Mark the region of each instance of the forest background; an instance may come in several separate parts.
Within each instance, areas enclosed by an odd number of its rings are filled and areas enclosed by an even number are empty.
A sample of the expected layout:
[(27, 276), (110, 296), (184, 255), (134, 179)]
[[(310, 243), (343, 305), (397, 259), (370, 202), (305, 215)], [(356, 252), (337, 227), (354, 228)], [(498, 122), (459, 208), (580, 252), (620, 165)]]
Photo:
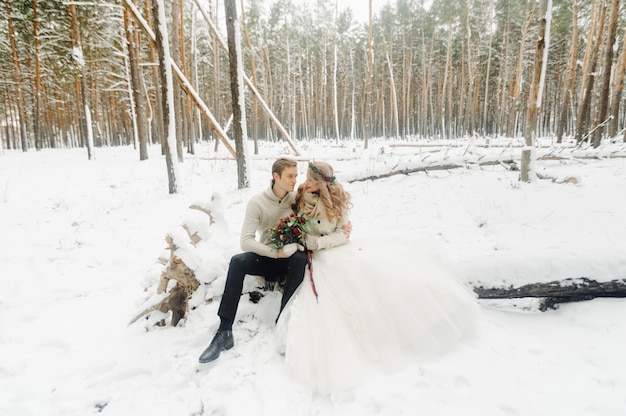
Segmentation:
[[(351, 9), (340, 9), (334, 0), (314, 0), (307, 8), (292, 0), (240, 0), (241, 42), (248, 90), (253, 87), (259, 94), (245, 93), (248, 134), (258, 151), (258, 140), (280, 140), (289, 134), (300, 139), (349, 139), (379, 137), (450, 139), (472, 136), (513, 138), (522, 135), (527, 123), (538, 29), (539, 3), (533, 0), (499, 0), (443, 1), (401, 0), (389, 1), (365, 22), (355, 19)], [(136, 9), (150, 26), (155, 0), (80, 2), (5, 0), (0, 15), (0, 120), (2, 149), (73, 148), (92, 140), (96, 146), (135, 145), (141, 159), (148, 158), (147, 145), (165, 142), (157, 50), (132, 10)], [(544, 90), (537, 116), (537, 135), (600, 144), (603, 139), (626, 141), (626, 109), (623, 88), (626, 65), (626, 14), (619, 0), (555, 0), (549, 5), (548, 46)], [(171, 57), (224, 131), (228, 133), (232, 113), (228, 56), (219, 27), (224, 18), (224, 3), (215, 0), (195, 1), (174, 0), (165, 2)], [(216, 140), (216, 131), (195, 99), (178, 86), (174, 90), (177, 157), (181, 162), (199, 141)], [(264, 110), (262, 99), (273, 115)], [(284, 127), (271, 120), (274, 116)]]

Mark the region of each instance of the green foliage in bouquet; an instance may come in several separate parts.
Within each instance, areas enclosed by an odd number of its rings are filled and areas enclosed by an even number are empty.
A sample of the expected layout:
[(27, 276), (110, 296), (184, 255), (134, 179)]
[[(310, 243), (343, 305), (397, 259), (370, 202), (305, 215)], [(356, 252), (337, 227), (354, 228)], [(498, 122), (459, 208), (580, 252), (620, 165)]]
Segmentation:
[(278, 224), (270, 229), (270, 240), (275, 249), (279, 249), (290, 243), (296, 243), (304, 245), (304, 242), (309, 229), (309, 222), (304, 216), (300, 216), (294, 213), (280, 220)]

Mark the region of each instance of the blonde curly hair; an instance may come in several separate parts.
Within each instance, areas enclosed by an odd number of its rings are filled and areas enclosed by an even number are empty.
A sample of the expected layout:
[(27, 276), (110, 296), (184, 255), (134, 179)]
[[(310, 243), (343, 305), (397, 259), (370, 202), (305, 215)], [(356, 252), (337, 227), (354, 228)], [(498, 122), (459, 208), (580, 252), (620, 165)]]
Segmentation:
[[(307, 171), (307, 179), (318, 184), (319, 196), (326, 209), (327, 214), (329, 221), (333, 222), (337, 217), (339, 222), (346, 217), (348, 212), (352, 206), (350, 193), (337, 181), (334, 175), (334, 170), (331, 165), (325, 162), (317, 161), (319, 162), (310, 162)], [(296, 192), (296, 207), (299, 212), (304, 208), (304, 189), (301, 185)]]

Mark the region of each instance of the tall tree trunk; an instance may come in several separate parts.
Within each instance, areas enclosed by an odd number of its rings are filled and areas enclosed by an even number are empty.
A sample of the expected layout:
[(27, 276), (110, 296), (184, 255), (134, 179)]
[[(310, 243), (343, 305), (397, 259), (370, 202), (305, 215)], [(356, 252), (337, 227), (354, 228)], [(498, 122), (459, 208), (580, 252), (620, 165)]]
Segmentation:
[(233, 115), (233, 133), (236, 147), (237, 157), (238, 179), (238, 188), (240, 189), (249, 187), (249, 183), (247, 175), (247, 131), (243, 82), (243, 62), (241, 54), (241, 40), (239, 26), (240, 23), (237, 17), (236, 0), (225, 0), (225, 14), (228, 38), (228, 42), (231, 92)]
[(465, 111), (466, 119), (466, 133), (471, 135), (474, 131), (474, 121), (475, 117), (472, 99), (474, 95), (475, 81), (475, 64), (472, 52), (472, 34), (470, 20), (470, 16), (473, 4), (473, 1), (467, 1), (466, 27), (467, 59), (467, 84), (466, 113)]
[[(483, 135), (488, 135), (487, 117), (489, 108), (490, 99), (489, 98), (490, 73), (491, 69), (493, 37), (494, 31), (490, 31), (488, 47), (487, 65), (485, 73), (485, 85), (483, 101), (483, 109), (481, 130)], [(494, 10), (490, 9), (490, 15), (493, 16), (493, 11)], [(490, 26), (492, 23), (492, 18), (490, 17), (489, 20)]]
[(608, 33), (606, 38), (605, 53), (603, 68), (603, 75), (601, 93), (599, 101), (598, 118), (598, 126), (593, 135), (593, 146), (597, 148), (600, 144), (606, 124), (606, 118), (608, 111), (610, 95), (611, 78), (613, 59), (613, 46), (615, 42), (618, 18), (619, 0), (612, 0), (611, 13), (609, 24)]
[[(200, 84), (199, 80), (198, 67), (197, 39), (196, 26), (196, 14), (195, 7), (197, 7), (196, 3), (192, 4), (191, 50), (192, 68), (192, 84), (198, 93), (199, 96), (203, 96), (200, 90)], [(195, 135), (197, 132), (197, 139), (200, 143), (203, 138), (202, 122), (200, 109), (196, 107), (194, 114), (193, 121), (194, 125), (192, 137), (192, 143), (196, 140)], [(191, 149), (195, 155), (195, 147)]]
[(33, 128), (35, 147), (37, 150), (41, 150), (42, 146), (42, 141), (40, 127), (40, 114), (41, 84), (41, 74), (40, 51), (39, 26), (38, 17), (37, 0), (32, 0), (31, 4), (33, 9), (33, 37), (35, 45), (35, 65), (34, 82), (35, 90), (33, 94)]
[(597, 7), (594, 7), (594, 12), (592, 15), (592, 27), (595, 26), (591, 31), (591, 35), (585, 57), (585, 61), (583, 65), (583, 79), (579, 99), (577, 120), (576, 133), (576, 142), (579, 143), (584, 140), (588, 139), (590, 128), (591, 108), (592, 92), (595, 80), (595, 72), (597, 64), (597, 59), (603, 35), (606, 12), (606, 6), (603, 0), (597, 0)]
[[(182, 130), (183, 128), (181, 145), (186, 145), (188, 154), (194, 154), (194, 144), (193, 131), (192, 98), (185, 94), (181, 94), (182, 96), (181, 106), (182, 118)], [(187, 60), (184, 24), (184, 3), (181, 3), (180, 10), (179, 41), (179, 45), (181, 65), (180, 69), (188, 81), (193, 85), (193, 77), (191, 76), (192, 72)]]
[(172, 69), (170, 59), (170, 52), (163, 0), (152, 0), (153, 4), (153, 15), (156, 39), (156, 45), (158, 53), (160, 79), (162, 95), (161, 97), (163, 112), (163, 122), (167, 137), (163, 144), (165, 152), (167, 174), (168, 176), (169, 194), (178, 193), (178, 170), (177, 161), (173, 153), (176, 148), (175, 115), (174, 110), (173, 80)]
[(566, 79), (563, 82), (563, 92), (561, 98), (561, 104), (560, 115), (557, 123), (557, 143), (561, 143), (570, 106), (573, 101), (573, 97), (576, 79), (578, 52), (578, 0), (573, 0), (572, 9), (572, 20), (571, 31), (570, 50), (568, 66)]
[(397, 97), (396, 88), (393, 71), (393, 67), (389, 53), (387, 51), (386, 57), (387, 59), (389, 72), (390, 76), (391, 102), (393, 121), (395, 125), (395, 137), (398, 138), (400, 137), (399, 129), (398, 114)]
[[(213, 52), (213, 89), (214, 105), (217, 120), (220, 120), (224, 117), (222, 113), (221, 104), (222, 89), (220, 80), (221, 68), (220, 50), (218, 37), (214, 35)], [(211, 8), (211, 13), (215, 12), (215, 17), (211, 20), (218, 21), (219, 15), (218, 17), (219, 10), (216, 4), (215, 9)], [(214, 149), (217, 152), (220, 140), (216, 136), (216, 141)]]
[(622, 42), (622, 48), (615, 71), (614, 79), (613, 94), (611, 101), (611, 114), (612, 118), (609, 124), (609, 137), (614, 138), (618, 133), (619, 111), (622, 95), (626, 70), (626, 28), (624, 31), (624, 39)]
[(507, 137), (515, 137), (519, 121), (521, 93), (523, 69), (523, 65), (526, 40), (530, 24), (533, 20), (537, 5), (534, 1), (530, 15), (522, 30), (520, 42), (520, 47), (517, 64), (517, 67), (511, 87), (511, 101), (509, 105), (507, 128)]
[(88, 160), (95, 159), (94, 150), (93, 132), (91, 122), (91, 107), (85, 79), (86, 78), (84, 58), (77, 18), (74, 4), (69, 2), (69, 10), (71, 22), (71, 37), (73, 50), (72, 54), (78, 71), (75, 73), (75, 77), (78, 77), (79, 81), (76, 85), (80, 85), (80, 90), (77, 89), (77, 97), (82, 103), (82, 111), (79, 111), (79, 121), (82, 131), (86, 136), (87, 142)]
[[(171, 49), (171, 58), (176, 65), (184, 71), (181, 58), (183, 52), (180, 47), (181, 41), (180, 37), (182, 22), (182, 0), (172, 0), (172, 19), (171, 42), (173, 46)], [(179, 163), (184, 161), (183, 144), (185, 140), (184, 135), (184, 121), (183, 110), (184, 106), (183, 102), (184, 98), (181, 89), (176, 84), (173, 91), (174, 101), (174, 110), (176, 118), (175, 122), (176, 140), (176, 151)]]
[[(495, 121), (496, 129), (496, 134), (504, 134), (506, 131), (508, 100), (509, 100), (508, 89), (506, 83), (509, 78), (509, 67), (507, 58), (500, 59), (499, 74), (497, 78), (498, 116)], [(506, 18), (504, 30), (504, 45), (500, 54), (504, 57), (510, 56), (510, 32), (509, 27), (511, 22)]]
[(364, 114), (363, 118), (365, 122), (363, 129), (364, 141), (364, 149), (368, 149), (369, 139), (372, 133), (372, 110), (373, 80), (374, 74), (373, 61), (374, 63), (373, 54), (373, 13), (372, 0), (368, 0), (368, 5), (369, 9), (368, 28), (367, 55), (367, 79), (365, 97)]
[(144, 160), (148, 159), (148, 139), (147, 126), (144, 107), (145, 105), (145, 98), (142, 93), (142, 76), (139, 59), (139, 45), (138, 43), (139, 35), (131, 18), (130, 18), (128, 9), (124, 7), (124, 20), (130, 70), (131, 85), (134, 108), (134, 114), (136, 133), (139, 144), (139, 156), (140, 160)]
[[(245, 13), (244, 0), (241, 0), (242, 21), (244, 34), (249, 54), (250, 70), (252, 83), (258, 90), (258, 84), (255, 63), (255, 50), (253, 47), (248, 31), (248, 27)], [(254, 155), (258, 154), (259, 119), (261, 120), (258, 100), (255, 94), (252, 98), (252, 132), (254, 147)]]
[(452, 21), (453, 17), (450, 15), (448, 23), (448, 36), (446, 50), (446, 57), (444, 69), (444, 77), (442, 90), (443, 100), (443, 105), (440, 107), (444, 110), (441, 116), (441, 134), (443, 138), (450, 138), (451, 131), (447, 131), (450, 127), (452, 119)]
[(422, 62), (428, 62), (427, 69), (423, 73), (421, 81), (422, 88), (421, 93), (422, 97), (421, 102), (422, 107), (420, 112), (421, 116), (419, 121), (417, 122), (421, 124), (421, 129), (418, 125), (420, 135), (431, 136), (435, 134), (435, 128), (437, 120), (437, 113), (434, 109), (435, 105), (433, 98), (433, 88), (430, 81), (433, 77), (434, 56), (435, 42), (435, 31), (433, 31), (430, 42), (428, 57), (426, 60), (426, 44), (423, 33), (422, 36)]
[[(340, 138), (339, 123), (338, 105), (337, 78), (337, 69), (338, 65), (337, 48), (337, 36), (336, 26), (333, 35), (333, 97), (333, 113), (334, 117), (335, 135), (338, 143)], [(337, 14), (338, 4), (337, 0), (335, 2), (335, 23), (338, 19)]]
[[(150, 135), (153, 144), (158, 143), (162, 145), (162, 154), (165, 155), (165, 150), (163, 147), (166, 139), (164, 126), (163, 122), (164, 118), (164, 114), (161, 97), (163, 96), (159, 70), (158, 66), (154, 65), (151, 68), (151, 77), (154, 88), (154, 99), (152, 119), (150, 124), (152, 131)], [(151, 3), (154, 0), (144, 0), (144, 6), (146, 13), (147, 22), (154, 21), (154, 17), (152, 16)], [(150, 42), (149, 53), (149, 58), (150, 62), (157, 62), (158, 58), (158, 52), (155, 47), (154, 48)]]
[(547, 65), (547, 56), (551, 15), (552, 0), (541, 0), (539, 13), (538, 32), (533, 75), (528, 103), (527, 118), (527, 122), (525, 130), (525, 148), (522, 152), (521, 175), (521, 181), (526, 182), (530, 182), (535, 174), (533, 167), (534, 163), (535, 139), (536, 134), (538, 113), (541, 106), (542, 94), (545, 77), (545, 69)]
[(28, 138), (27, 115), (24, 94), (24, 84), (18, 52), (15, 30), (14, 29), (10, 5), (10, 1), (6, 1), (7, 25), (13, 63), (13, 71), (15, 87), (16, 87), (14, 91), (17, 99), (17, 105), (16, 118), (19, 126), (20, 140), (22, 151), (25, 152), (28, 150)]

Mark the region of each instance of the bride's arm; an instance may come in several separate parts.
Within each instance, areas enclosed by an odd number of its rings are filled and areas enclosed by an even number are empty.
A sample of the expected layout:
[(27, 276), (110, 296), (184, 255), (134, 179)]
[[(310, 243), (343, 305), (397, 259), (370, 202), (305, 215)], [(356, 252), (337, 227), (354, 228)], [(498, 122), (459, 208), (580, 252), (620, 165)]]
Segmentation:
[(307, 241), (306, 245), (308, 250), (317, 250), (326, 249), (345, 244), (349, 241), (349, 238), (344, 231), (343, 227), (350, 224), (349, 218), (344, 218), (341, 223), (336, 224), (333, 231), (330, 233), (318, 236), (311, 235), (307, 236)]

